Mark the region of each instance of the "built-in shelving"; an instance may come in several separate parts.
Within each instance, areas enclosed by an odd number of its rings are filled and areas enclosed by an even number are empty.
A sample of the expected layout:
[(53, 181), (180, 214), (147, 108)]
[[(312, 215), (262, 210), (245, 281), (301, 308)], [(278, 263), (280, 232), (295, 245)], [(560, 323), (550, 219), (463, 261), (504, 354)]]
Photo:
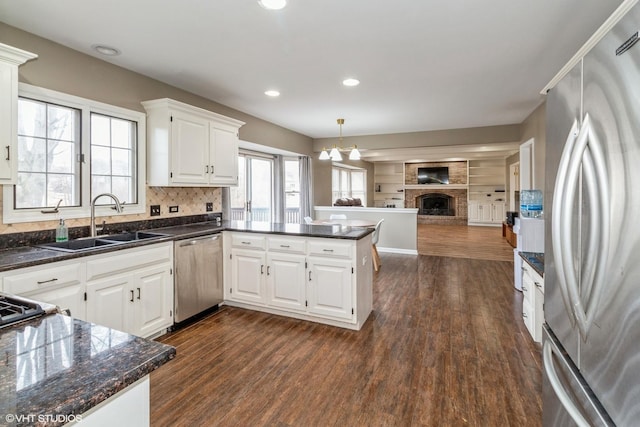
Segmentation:
[(505, 163), (504, 159), (484, 159), (480, 160), (470, 160), (468, 163), (468, 197), (469, 201), (498, 201), (506, 199), (505, 186)]
[(382, 207), (393, 206), (397, 208), (404, 208), (404, 163), (375, 163), (374, 170), (374, 207)]

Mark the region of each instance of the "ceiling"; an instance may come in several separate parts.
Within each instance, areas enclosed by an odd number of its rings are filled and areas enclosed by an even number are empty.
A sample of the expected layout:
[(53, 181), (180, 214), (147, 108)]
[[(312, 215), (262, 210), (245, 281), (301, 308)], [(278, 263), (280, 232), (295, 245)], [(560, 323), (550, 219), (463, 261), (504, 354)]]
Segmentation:
[[(345, 118), (344, 136), (398, 133), (520, 123), (543, 101), (539, 92), (622, 1), (620, 0), (547, 0), (525, 1), (501, 0), (460, 0), (440, 1), (398, 0), (384, 2), (373, 0), (288, 0), (287, 7), (279, 11), (264, 10), (255, 0), (106, 0), (0, 0), (0, 21), (210, 99), (313, 138), (335, 137), (338, 131), (336, 118)], [(97, 43), (119, 48), (121, 55), (105, 58), (90, 48)], [(349, 76), (362, 81), (358, 87), (344, 87), (341, 82)], [(282, 96), (272, 99), (263, 94), (268, 89), (278, 89)]]

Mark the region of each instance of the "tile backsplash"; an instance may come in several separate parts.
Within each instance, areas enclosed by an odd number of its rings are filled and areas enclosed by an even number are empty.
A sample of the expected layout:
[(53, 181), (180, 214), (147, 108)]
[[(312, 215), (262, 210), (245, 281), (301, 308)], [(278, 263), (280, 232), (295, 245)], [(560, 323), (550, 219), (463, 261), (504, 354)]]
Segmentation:
[[(100, 221), (104, 220), (108, 223), (113, 223), (187, 216), (206, 213), (206, 202), (213, 202), (213, 212), (218, 212), (222, 210), (221, 193), (221, 188), (187, 187), (146, 187), (146, 208), (144, 214), (137, 214), (106, 217), (100, 217)], [(57, 220), (30, 222), (11, 224), (0, 224), (0, 234), (14, 233), (54, 229), (57, 225)], [(66, 219), (68, 227), (89, 226), (89, 217), (79, 219)], [(149, 205), (161, 205), (161, 215), (152, 217), (149, 214)], [(169, 213), (169, 206), (179, 206), (179, 213)]]

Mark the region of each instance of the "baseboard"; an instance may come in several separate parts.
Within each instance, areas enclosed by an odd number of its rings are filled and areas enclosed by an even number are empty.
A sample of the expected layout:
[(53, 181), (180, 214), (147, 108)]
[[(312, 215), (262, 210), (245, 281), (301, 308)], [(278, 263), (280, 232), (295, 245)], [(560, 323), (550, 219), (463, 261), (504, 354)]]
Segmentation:
[(417, 250), (405, 249), (393, 248), (389, 248), (381, 247), (376, 245), (378, 252), (393, 253), (399, 254), (414, 255), (418, 255), (418, 254)]
[(502, 223), (482, 223), (470, 222), (466, 225), (471, 226), (475, 226), (494, 227), (501, 227), (502, 225)]

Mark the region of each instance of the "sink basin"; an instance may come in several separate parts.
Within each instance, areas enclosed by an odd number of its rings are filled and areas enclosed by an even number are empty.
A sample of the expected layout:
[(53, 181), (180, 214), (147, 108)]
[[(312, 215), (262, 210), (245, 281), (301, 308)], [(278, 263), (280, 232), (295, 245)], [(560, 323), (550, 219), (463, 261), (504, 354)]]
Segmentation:
[(84, 239), (72, 240), (64, 242), (57, 242), (38, 245), (39, 247), (66, 252), (75, 252), (89, 250), (111, 245), (114, 245), (122, 242), (105, 240), (100, 238), (90, 238), (88, 239)]
[(150, 232), (136, 231), (138, 232), (132, 232), (106, 236), (101, 237), (100, 239), (109, 241), (118, 242), (126, 242), (164, 237), (167, 236), (166, 234)]

